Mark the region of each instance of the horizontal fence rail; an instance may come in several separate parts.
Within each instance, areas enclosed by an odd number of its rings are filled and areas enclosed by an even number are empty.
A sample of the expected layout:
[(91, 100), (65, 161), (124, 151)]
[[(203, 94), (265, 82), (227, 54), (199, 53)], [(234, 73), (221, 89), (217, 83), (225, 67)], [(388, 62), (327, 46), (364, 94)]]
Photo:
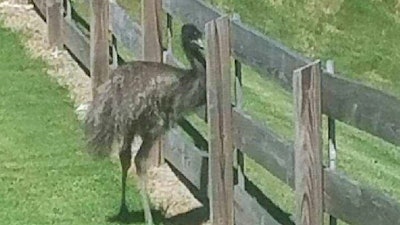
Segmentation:
[[(394, 97), (380, 91), (364, 85), (357, 82), (346, 79), (337, 75), (333, 75), (324, 70), (322, 77), (322, 112), (336, 119), (349, 124), (370, 133), (396, 145), (400, 145), (400, 100)], [(292, 73), (295, 69), (310, 63), (312, 60), (301, 55), (289, 49), (278, 42), (255, 31), (236, 21), (232, 21), (232, 50), (236, 58), (242, 62), (257, 69), (264, 76), (273, 76), (279, 80), (283, 87), (287, 89), (292, 89)], [(170, 14), (179, 18), (185, 22), (190, 22), (196, 24), (199, 28), (203, 28), (206, 22), (221, 16), (222, 14), (215, 9), (206, 5), (203, 1), (197, 0), (163, 0), (163, 8)]]
[[(323, 71), (322, 76), (322, 111), (335, 119), (341, 120), (395, 144), (400, 145), (399, 135), (400, 131), (400, 101), (394, 97), (361, 84), (341, 78)], [(328, 169), (323, 169), (324, 208), (326, 212), (350, 224), (374, 225), (379, 224), (400, 224), (400, 204), (388, 195), (375, 191), (352, 180), (342, 173)], [(275, 133), (264, 124), (239, 109), (234, 108), (232, 112), (234, 147), (242, 151), (293, 189), (294, 185), (294, 153), (293, 142), (284, 139)], [(274, 71), (277, 78), (281, 80), (284, 86), (291, 88), (291, 77), (294, 69), (311, 61), (292, 51), (275, 41), (245, 27), (237, 22), (232, 22), (233, 40), (232, 45), (234, 56), (243, 62), (256, 68), (266, 75)], [(208, 196), (207, 188), (208, 155), (204, 150), (204, 143), (194, 143), (186, 137), (181, 129), (177, 128), (168, 133), (164, 141), (165, 157), (170, 164), (182, 173), (203, 196)], [(125, 11), (115, 3), (110, 2), (110, 21), (113, 25), (113, 31), (118, 40), (131, 51), (137, 52), (141, 47), (142, 32), (140, 26), (131, 19)], [(208, 20), (217, 18), (220, 14), (215, 10), (196, 0), (163, 0), (163, 6), (167, 12), (182, 19), (187, 22), (193, 22), (201, 28)], [(84, 68), (90, 68), (90, 43), (88, 35), (71, 20), (64, 17), (62, 23), (64, 45)], [(256, 215), (254, 219), (248, 218), (234, 218), (238, 224), (249, 224), (245, 221), (263, 222), (267, 224), (280, 224), (271, 220), (259, 206), (259, 202), (254, 199), (243, 197), (249, 195), (236, 186), (234, 191), (235, 201), (235, 212), (239, 213), (238, 209), (247, 213), (251, 208)], [(32, 0), (42, 16), (46, 14), (46, 0)], [(242, 204), (246, 204), (250, 207), (244, 209)]]
[[(400, 100), (383, 92), (337, 75), (331, 74), (323, 69), (322, 80), (322, 112), (329, 116), (365, 131), (396, 145), (400, 145)], [(311, 60), (289, 49), (278, 42), (259, 33), (234, 20), (232, 24), (233, 35), (232, 48), (234, 56), (244, 63), (253, 67), (260, 71), (262, 76), (275, 76), (285, 88), (291, 89), (291, 83), (292, 71), (300, 66), (308, 64)], [(199, 28), (203, 28), (206, 22), (222, 15), (218, 11), (197, 0), (163, 0), (163, 6), (166, 11), (174, 16), (176, 16), (184, 21), (196, 24)], [(111, 22), (115, 28), (114, 32), (117, 38), (132, 52), (141, 52), (141, 46), (140, 41), (142, 37), (142, 32), (140, 26), (132, 20), (128, 14), (116, 3), (110, 2)]]

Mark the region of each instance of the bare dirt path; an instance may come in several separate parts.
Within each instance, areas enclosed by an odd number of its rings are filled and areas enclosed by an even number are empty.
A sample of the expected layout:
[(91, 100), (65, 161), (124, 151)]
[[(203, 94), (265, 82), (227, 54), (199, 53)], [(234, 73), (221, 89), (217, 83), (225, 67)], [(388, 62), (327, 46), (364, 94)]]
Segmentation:
[[(47, 41), (47, 34), (46, 25), (30, 4), (20, 4), (15, 0), (8, 0), (4, 1), (0, 0), (0, 19), (5, 27), (9, 28), (16, 32), (23, 34), (25, 47), (33, 57), (43, 59), (48, 65), (47, 74), (57, 81), (59, 85), (67, 88), (74, 103), (76, 108), (91, 99), (90, 80), (72, 58), (67, 51), (54, 49), (50, 48)], [(155, 208), (165, 213), (166, 218), (174, 218), (174, 224), (197, 225), (209, 223), (199, 222), (197, 217), (202, 217), (197, 213), (204, 214), (201, 210), (196, 210), (191, 213), (187, 213), (196, 208), (201, 207), (201, 203), (197, 201), (183, 184), (178, 179), (168, 166), (165, 164), (160, 167), (151, 169), (149, 173), (149, 180), (148, 185), (150, 198)], [(139, 144), (136, 140), (136, 147), (133, 151), (137, 149)], [(134, 176), (134, 169), (130, 173)], [(177, 216), (186, 213), (185, 216)]]

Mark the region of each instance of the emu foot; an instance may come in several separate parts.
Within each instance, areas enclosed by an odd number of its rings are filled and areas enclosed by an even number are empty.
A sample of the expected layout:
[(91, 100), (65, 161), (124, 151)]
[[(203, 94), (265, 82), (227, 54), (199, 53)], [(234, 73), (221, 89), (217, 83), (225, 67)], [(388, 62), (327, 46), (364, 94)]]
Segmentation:
[(109, 222), (115, 222), (130, 223), (132, 220), (132, 216), (127, 207), (124, 203), (123, 205), (121, 205), (119, 212), (117, 215), (110, 217), (108, 219)]

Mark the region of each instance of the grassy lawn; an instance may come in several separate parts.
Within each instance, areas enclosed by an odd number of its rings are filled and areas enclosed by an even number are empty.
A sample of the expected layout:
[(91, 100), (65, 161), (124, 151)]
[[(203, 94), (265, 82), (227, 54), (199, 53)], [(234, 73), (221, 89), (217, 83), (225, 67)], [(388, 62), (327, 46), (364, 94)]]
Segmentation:
[[(400, 55), (400, 4), (398, 0), (379, 1), (373, 0), (355, 0), (351, 1), (337, 0), (311, 0), (293, 1), (271, 0), (207, 0), (211, 4), (226, 12), (234, 12), (239, 13), (243, 22), (250, 25), (260, 31), (279, 40), (289, 47), (313, 58), (330, 59), (335, 60), (336, 70), (345, 76), (375, 87), (400, 97), (400, 82), (398, 78)], [(337, 137), (339, 169), (345, 172), (351, 177), (356, 180), (380, 190), (385, 191), (400, 201), (400, 147), (392, 145), (373, 136), (338, 121), (337, 126)], [(272, 80), (263, 79), (251, 68), (244, 66), (243, 73), (245, 108), (252, 115), (270, 126), (280, 135), (290, 140), (294, 138), (293, 107), (292, 95), (284, 90)], [(293, 212), (293, 192), (286, 186), (251, 160), (246, 158), (246, 171), (249, 176), (266, 194), (274, 199), (278, 204), (289, 212)], [(126, 8), (134, 18), (139, 19), (140, 8), (140, 0), (117, 0), (120, 4)], [(185, 62), (179, 40), (179, 35), (174, 35), (174, 51), (180, 60)], [(174, 20), (174, 25), (175, 34), (179, 34), (181, 24), (178, 20)], [(327, 147), (326, 140), (327, 134), (326, 117), (324, 117), (324, 146)], [(206, 131), (197, 118), (191, 117), (202, 131)], [(85, 12), (84, 6), (79, 11)]]
[[(84, 147), (83, 132), (73, 112), (73, 105), (69, 98), (65, 89), (60, 87), (45, 74), (46, 66), (44, 62), (30, 58), (25, 52), (21, 44), (21, 40), (15, 33), (0, 27), (0, 177), (0, 212), (1, 224), (17, 225), (72, 224), (81, 225), (96, 224), (108, 224), (106, 218), (115, 214), (118, 210), (120, 198), (120, 176), (119, 167), (107, 160), (93, 160), (83, 151)], [(143, 224), (138, 192), (131, 183), (128, 194), (129, 208), (139, 213), (136, 224)]]

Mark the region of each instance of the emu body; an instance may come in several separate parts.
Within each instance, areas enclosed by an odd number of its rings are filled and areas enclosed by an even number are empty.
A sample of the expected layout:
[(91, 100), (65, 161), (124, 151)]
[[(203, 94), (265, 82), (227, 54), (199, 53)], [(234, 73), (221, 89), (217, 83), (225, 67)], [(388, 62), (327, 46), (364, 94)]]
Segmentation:
[(146, 191), (146, 161), (150, 151), (156, 139), (162, 135), (181, 118), (184, 113), (189, 112), (206, 103), (206, 87), (205, 60), (198, 41), (203, 36), (194, 25), (187, 24), (182, 27), (182, 44), (186, 55), (191, 65), (191, 69), (178, 68), (161, 63), (140, 61), (130, 62), (120, 66), (113, 70), (108, 81), (99, 87), (98, 92), (90, 104), (86, 116), (86, 131), (91, 153), (95, 155), (104, 156), (110, 155), (113, 140), (122, 136), (122, 147), (119, 152), (122, 170), (122, 197), (119, 215), (122, 219), (128, 212), (125, 200), (125, 192), (127, 172), (131, 165), (131, 145), (135, 136), (141, 136), (142, 144), (134, 159), (139, 180), (146, 221), (149, 225), (153, 223)]
[[(205, 103), (206, 99), (205, 90), (205, 82), (204, 69), (194, 70), (184, 70), (160, 63), (135, 61), (124, 65), (113, 71), (110, 78), (106, 83), (99, 87), (99, 95), (94, 99), (89, 107), (88, 116), (86, 122), (87, 127), (90, 133), (89, 137), (90, 149), (95, 155), (108, 155), (111, 150), (111, 145), (116, 135), (124, 136), (131, 133), (135, 135), (144, 136), (151, 135), (157, 137), (161, 135), (170, 127), (186, 112), (188, 112)], [(139, 74), (147, 74), (142, 76)]]

